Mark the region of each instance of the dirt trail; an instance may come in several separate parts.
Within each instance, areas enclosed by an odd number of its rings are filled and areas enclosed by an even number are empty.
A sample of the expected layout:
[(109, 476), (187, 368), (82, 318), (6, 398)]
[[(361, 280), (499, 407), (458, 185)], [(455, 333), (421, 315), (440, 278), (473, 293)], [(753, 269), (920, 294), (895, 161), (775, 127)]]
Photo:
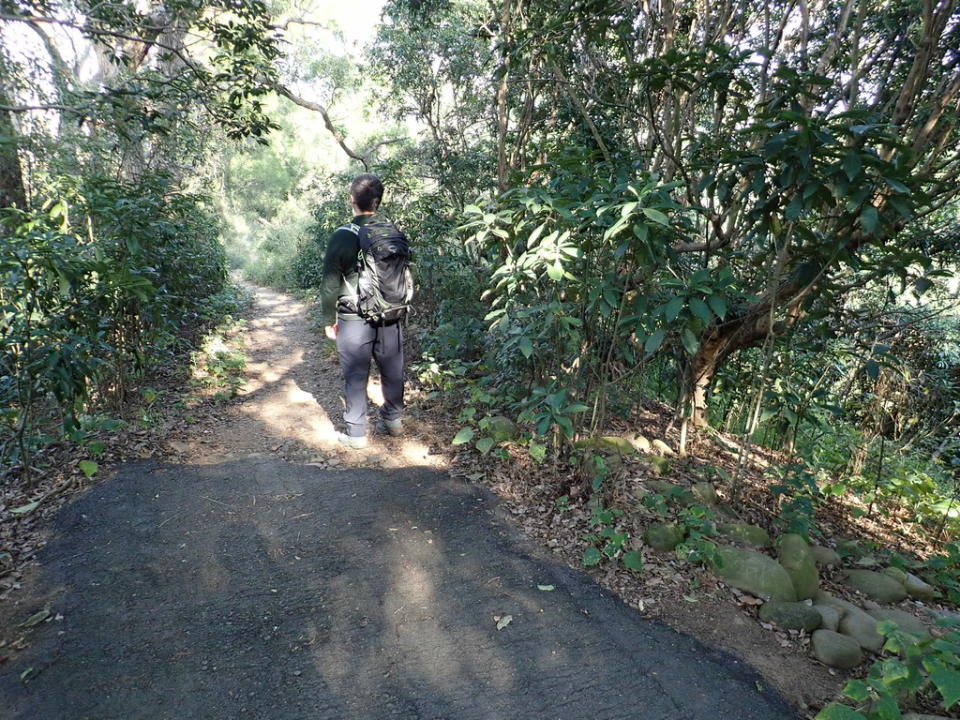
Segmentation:
[(306, 306), (278, 293), (259, 289), (247, 340), (249, 382), (241, 400), (211, 409), (170, 445), (178, 463), (143, 462), (124, 465), (58, 513), (25, 616), (38, 618), (28, 647), (0, 671), (0, 715), (11, 720), (131, 720), (259, 718), (266, 720), (464, 720), (542, 719), (654, 720), (793, 720), (797, 713), (745, 663), (640, 615), (584, 574), (564, 566), (520, 534), (491, 493), (448, 476), (418, 434), (379, 439), (364, 453), (336, 450), (332, 420), (339, 418), (339, 371), (306, 319)]
[[(409, 431), (402, 439), (372, 436), (371, 446), (363, 451), (344, 451), (335, 441), (336, 429), (342, 427), (341, 377), (334, 346), (326, 341), (308, 318), (308, 305), (285, 294), (265, 288), (251, 288), (255, 293), (255, 301), (247, 328), (245, 348), (247, 359), (246, 382), (235, 402), (204, 409), (196, 426), (179, 436), (171, 437), (169, 446), (178, 461), (194, 464), (212, 464), (243, 458), (271, 458), (318, 466), (399, 467), (416, 466), (443, 467), (442, 457), (431, 453), (428, 444), (418, 438), (416, 418), (406, 418)], [(369, 390), (371, 414), (383, 402), (376, 369), (373, 365)]]

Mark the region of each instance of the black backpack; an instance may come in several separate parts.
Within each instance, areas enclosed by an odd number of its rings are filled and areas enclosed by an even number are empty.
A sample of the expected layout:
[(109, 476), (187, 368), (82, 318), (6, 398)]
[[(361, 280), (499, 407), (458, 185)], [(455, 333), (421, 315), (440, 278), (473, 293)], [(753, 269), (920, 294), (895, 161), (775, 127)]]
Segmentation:
[(412, 301), (414, 288), (410, 262), (410, 247), (406, 236), (391, 222), (383, 218), (377, 218), (362, 226), (351, 224), (344, 227), (357, 235), (360, 248), (357, 263), (358, 282), (355, 302), (358, 314), (366, 320), (379, 324), (392, 323), (405, 317)]

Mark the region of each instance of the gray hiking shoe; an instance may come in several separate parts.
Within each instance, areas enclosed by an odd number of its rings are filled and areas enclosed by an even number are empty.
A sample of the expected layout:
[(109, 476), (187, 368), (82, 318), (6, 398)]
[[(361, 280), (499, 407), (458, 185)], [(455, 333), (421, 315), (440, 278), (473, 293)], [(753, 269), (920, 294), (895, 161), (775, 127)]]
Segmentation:
[(400, 437), (403, 433), (403, 424), (402, 419), (386, 420), (379, 418), (376, 423), (376, 432), (379, 434), (388, 434), (394, 437)]
[(337, 433), (337, 442), (343, 447), (350, 449), (364, 449), (368, 447), (368, 440), (366, 436), (349, 436), (343, 433)]

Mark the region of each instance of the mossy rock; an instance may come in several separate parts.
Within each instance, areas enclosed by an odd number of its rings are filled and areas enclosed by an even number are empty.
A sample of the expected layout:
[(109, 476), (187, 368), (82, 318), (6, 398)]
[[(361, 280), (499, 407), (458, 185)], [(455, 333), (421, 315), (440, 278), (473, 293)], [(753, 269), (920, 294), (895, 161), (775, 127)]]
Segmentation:
[(670, 461), (668, 458), (657, 455), (653, 455), (648, 460), (651, 471), (656, 475), (665, 475), (670, 473)]
[(837, 552), (844, 558), (860, 558), (867, 554), (867, 551), (861, 546), (860, 541), (853, 539), (845, 539), (837, 542)]
[(753, 550), (728, 546), (720, 546), (717, 552), (722, 565), (716, 569), (717, 574), (729, 584), (767, 601), (774, 600), (793, 601), (797, 599), (795, 589), (788, 573), (781, 565), (768, 556)]
[(843, 669), (850, 669), (860, 664), (863, 660), (861, 649), (856, 641), (839, 633), (825, 629), (821, 629), (814, 632), (811, 639), (812, 652), (814, 657), (828, 666)]
[(648, 480), (644, 482), (650, 490), (657, 494), (663, 495), (667, 497), (668, 501), (686, 507), (695, 501), (693, 493), (688, 489), (667, 481), (655, 480)]
[(760, 608), (759, 615), (760, 619), (766, 622), (772, 623), (784, 629), (801, 630), (811, 632), (821, 627), (823, 620), (820, 614), (813, 606), (800, 602), (771, 601), (766, 603)]
[(605, 456), (605, 461), (608, 469), (614, 469), (620, 467), (623, 463), (623, 456), (618, 453), (614, 453)]
[(672, 491), (678, 489), (680, 486), (670, 482), (656, 479), (649, 479), (644, 481), (644, 483), (653, 493), (667, 495)]
[(814, 595), (814, 603), (817, 605), (826, 605), (834, 608), (844, 613), (851, 611), (862, 611), (862, 608), (848, 601), (836, 597), (825, 591), (821, 590)]
[(905, 586), (893, 578), (882, 573), (870, 570), (858, 570), (846, 570), (847, 581), (850, 585), (869, 598), (881, 603), (893, 603), (901, 601), (907, 597)]
[(821, 626), (826, 629), (837, 631), (839, 627), (839, 623), (844, 612), (832, 606), (821, 604), (814, 604), (813, 607), (821, 615)]
[(675, 524), (659, 523), (654, 523), (647, 527), (644, 533), (644, 541), (655, 550), (662, 552), (668, 552), (674, 550), (684, 539), (684, 530)]
[(778, 561), (788, 572), (792, 580), (799, 599), (808, 599), (813, 597), (819, 589), (819, 576), (813, 555), (808, 544), (800, 535), (791, 533), (783, 536), (780, 541)]
[(839, 626), (839, 632), (853, 639), (863, 648), (878, 653), (884, 645), (885, 639), (877, 630), (877, 620), (862, 609), (849, 610), (841, 619)]
[(662, 456), (673, 457), (676, 453), (667, 443), (660, 439), (655, 439), (651, 441), (651, 450)]
[(635, 449), (631, 442), (625, 438), (618, 436), (601, 436), (599, 439), (603, 445), (603, 449), (615, 452), (621, 455), (631, 455), (635, 453)]
[(881, 607), (875, 604), (871, 604), (866, 607), (866, 612), (879, 621), (891, 621), (896, 623), (900, 630), (909, 633), (918, 637), (924, 637), (929, 635), (929, 631), (924, 623), (912, 614), (895, 608), (887, 608)]
[(516, 439), (520, 433), (519, 429), (515, 422), (503, 415), (496, 415), (485, 419), (486, 433), (492, 436), (493, 440), (497, 443)]
[(712, 484), (707, 482), (698, 482), (693, 485), (691, 490), (696, 499), (700, 502), (706, 505), (713, 506), (717, 504), (718, 500), (718, 496), (716, 490)]
[(615, 453), (621, 455), (630, 455), (635, 452), (635, 448), (627, 439), (617, 436), (600, 436), (596, 437), (580, 439), (574, 443), (575, 447), (595, 450), (599, 452), (606, 452)]
[(944, 620), (954, 624), (960, 623), (960, 613), (945, 609), (927, 607), (925, 610), (934, 622)]
[(839, 567), (841, 564), (841, 557), (835, 550), (821, 545), (811, 545), (810, 550), (818, 567)]
[(735, 540), (754, 547), (768, 547), (771, 541), (769, 535), (766, 530), (758, 526), (752, 525), (745, 523), (723, 523), (718, 526), (718, 533), (730, 539)]
[(722, 504), (718, 504), (714, 508), (719, 517), (731, 523), (740, 523), (741, 519), (733, 509), (726, 505)]
[(935, 587), (927, 583), (912, 573), (906, 573), (903, 583), (905, 589), (907, 593), (911, 598), (919, 600), (927, 601), (931, 600), (935, 597), (937, 592)]
[(880, 572), (896, 580), (901, 584), (905, 584), (907, 577), (906, 572), (896, 567), (887, 567)]

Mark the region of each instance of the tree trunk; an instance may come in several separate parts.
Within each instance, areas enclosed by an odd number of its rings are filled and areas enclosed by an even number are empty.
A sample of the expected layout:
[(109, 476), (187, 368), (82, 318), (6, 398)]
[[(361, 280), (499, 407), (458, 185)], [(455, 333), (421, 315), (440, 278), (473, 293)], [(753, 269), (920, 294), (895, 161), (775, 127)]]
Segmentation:
[(699, 350), (689, 364), (687, 374), (687, 385), (691, 394), (692, 408), (691, 423), (696, 427), (704, 427), (709, 424), (708, 405), (708, 393), (719, 364), (722, 362), (721, 355), (724, 344), (723, 335), (715, 338), (711, 337), (701, 343)]
[(502, 193), (506, 191), (509, 185), (508, 180), (509, 170), (507, 152), (507, 137), (509, 126), (509, 110), (507, 99), (509, 85), (510, 63), (510, 53), (508, 45), (512, 14), (512, 0), (503, 0), (500, 22), (501, 42), (503, 42), (501, 64), (501, 76), (496, 95), (497, 144), (498, 152), (497, 183), (498, 191)]
[[(15, 207), (25, 209), (27, 205), (25, 188), (18, 150), (18, 133), (11, 111), (0, 111), (0, 208)], [(0, 57), (0, 105), (11, 106), (15, 104), (9, 94), (11, 86), (8, 75), (9, 69), (6, 58)]]
[[(18, 207), (22, 209), (26, 208), (26, 197), (16, 140), (18, 136), (11, 114), (5, 111), (0, 111), (0, 137), (4, 138), (0, 143), (0, 208)], [(0, 104), (9, 105), (4, 91), (0, 86)]]
[(709, 425), (709, 390), (716, 374), (730, 356), (739, 351), (760, 345), (769, 334), (782, 332), (794, 324), (802, 315), (795, 309), (803, 295), (796, 295), (779, 308), (786, 311), (786, 317), (774, 325), (769, 304), (798, 289), (791, 281), (782, 285), (768, 298), (746, 308), (740, 313), (707, 330), (701, 339), (698, 351), (688, 364), (686, 382), (692, 405), (691, 423), (697, 428)]

